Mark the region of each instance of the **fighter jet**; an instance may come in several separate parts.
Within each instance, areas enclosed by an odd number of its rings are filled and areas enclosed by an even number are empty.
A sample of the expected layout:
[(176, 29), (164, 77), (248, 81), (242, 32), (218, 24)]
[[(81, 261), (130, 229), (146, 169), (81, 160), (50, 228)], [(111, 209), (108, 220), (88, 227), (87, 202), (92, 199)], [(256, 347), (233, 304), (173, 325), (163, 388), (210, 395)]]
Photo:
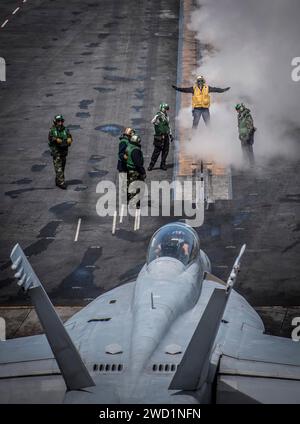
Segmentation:
[(196, 231), (184, 223), (178, 222), (163, 226), (153, 235), (148, 248), (147, 260), (135, 281), (111, 290), (97, 298), (63, 324), (57, 314), (40, 282), (19, 245), (15, 246), (11, 254), (12, 266), (19, 284), (29, 295), (46, 334), (0, 342), (0, 399), (2, 403), (27, 403), (50, 402), (54, 403), (141, 404), (268, 403), (300, 403), (300, 344), (288, 339), (264, 334), (264, 326), (258, 314), (233, 288), (236, 280), (245, 246), (241, 249), (226, 283), (212, 275), (210, 261), (200, 246), (200, 242)]

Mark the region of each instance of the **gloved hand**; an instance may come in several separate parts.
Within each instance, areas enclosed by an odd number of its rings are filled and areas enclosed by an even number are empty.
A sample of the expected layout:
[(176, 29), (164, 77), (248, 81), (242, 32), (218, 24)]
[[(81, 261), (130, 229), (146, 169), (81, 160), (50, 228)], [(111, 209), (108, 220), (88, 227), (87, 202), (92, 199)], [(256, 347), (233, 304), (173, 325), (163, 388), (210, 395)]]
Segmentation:
[(248, 142), (249, 138), (249, 136), (247, 135), (239, 135), (239, 137), (240, 141), (244, 143)]
[(177, 86), (176, 85), (172, 85), (172, 88), (177, 89)]
[(67, 137), (67, 143), (69, 147), (72, 143), (72, 139), (70, 136), (68, 139)]
[(146, 178), (146, 174), (145, 174), (141, 175), (142, 182), (143, 180), (144, 182)]
[(56, 143), (58, 144), (62, 144), (62, 141), (64, 141), (60, 138), (56, 138)]
[(169, 137), (170, 142), (173, 142), (174, 140), (174, 138), (172, 134), (170, 134)]

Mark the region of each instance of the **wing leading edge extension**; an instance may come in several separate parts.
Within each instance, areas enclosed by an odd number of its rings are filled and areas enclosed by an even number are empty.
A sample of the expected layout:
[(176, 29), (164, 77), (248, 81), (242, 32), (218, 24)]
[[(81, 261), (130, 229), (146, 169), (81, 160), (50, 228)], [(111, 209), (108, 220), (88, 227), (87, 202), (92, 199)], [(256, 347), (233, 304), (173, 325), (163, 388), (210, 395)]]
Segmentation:
[(88, 371), (61, 320), (57, 314), (50, 300), (41, 283), (32, 268), (19, 244), (17, 244), (13, 249), (10, 257), (13, 264), (12, 269), (16, 271), (15, 277), (19, 280), (18, 284), (23, 290), (29, 294), (45, 333), (49, 343), (66, 384), (68, 390), (77, 390), (95, 385)]

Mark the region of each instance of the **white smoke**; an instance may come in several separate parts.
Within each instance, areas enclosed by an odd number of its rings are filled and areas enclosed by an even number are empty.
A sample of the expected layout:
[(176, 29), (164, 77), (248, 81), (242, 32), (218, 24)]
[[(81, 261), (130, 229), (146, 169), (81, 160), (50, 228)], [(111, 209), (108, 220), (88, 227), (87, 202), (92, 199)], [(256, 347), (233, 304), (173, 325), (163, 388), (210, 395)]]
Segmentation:
[[(187, 146), (187, 151), (195, 155), (211, 157), (224, 164), (241, 164), (241, 149), (237, 131), (237, 117), (234, 107), (236, 103), (243, 102), (250, 108), (256, 128), (254, 150), (259, 160), (269, 159), (277, 155), (294, 159), (298, 154), (297, 137), (299, 141), (300, 115), (300, 82), (293, 81), (291, 76), (293, 69), (291, 63), (294, 57), (300, 56), (300, 0), (204, 0), (199, 2), (198, 8), (192, 15), (189, 27), (197, 33), (196, 37), (203, 47), (201, 60), (191, 80), (198, 74), (204, 75), (209, 85), (223, 88), (228, 86), (232, 89), (223, 94), (219, 93), (212, 94), (211, 119), (211, 129), (205, 128), (202, 117), (197, 132)], [(179, 118), (181, 125), (191, 128), (191, 108), (180, 110)]]

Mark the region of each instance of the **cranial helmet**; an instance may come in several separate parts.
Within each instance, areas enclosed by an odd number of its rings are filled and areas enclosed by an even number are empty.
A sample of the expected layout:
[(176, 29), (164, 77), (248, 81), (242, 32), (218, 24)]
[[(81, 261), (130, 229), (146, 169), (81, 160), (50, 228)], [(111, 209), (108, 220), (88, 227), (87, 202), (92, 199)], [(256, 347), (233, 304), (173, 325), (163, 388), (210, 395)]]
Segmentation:
[(200, 83), (205, 84), (205, 80), (204, 76), (200, 75), (201, 76), (197, 76), (197, 83)]
[(141, 143), (141, 137), (137, 134), (133, 134), (131, 138), (131, 141), (135, 143)]
[(235, 109), (240, 112), (241, 112), (245, 109), (245, 105), (242, 103), (238, 103), (237, 105), (236, 103)]
[(133, 129), (129, 127), (127, 127), (126, 129), (125, 127), (124, 134), (131, 137), (135, 132), (134, 129)]
[(54, 118), (53, 123), (56, 127), (58, 125), (56, 124), (60, 121), (62, 122), (61, 127), (64, 121), (64, 119), (63, 115), (56, 115)]
[(169, 105), (166, 103), (161, 103), (159, 107), (160, 109), (160, 111), (164, 112), (168, 110), (169, 110)]

